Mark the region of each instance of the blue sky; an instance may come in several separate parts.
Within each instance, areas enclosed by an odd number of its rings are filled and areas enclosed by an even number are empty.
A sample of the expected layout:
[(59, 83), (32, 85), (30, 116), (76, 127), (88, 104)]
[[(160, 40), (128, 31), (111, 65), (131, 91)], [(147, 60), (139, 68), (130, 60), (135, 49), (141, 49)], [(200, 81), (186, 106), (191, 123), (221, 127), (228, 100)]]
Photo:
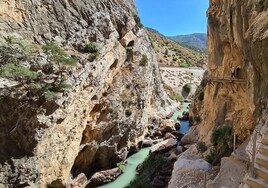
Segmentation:
[(198, 33), (206, 33), (207, 29), (207, 24), (206, 11), (209, 4), (209, 0), (135, 0), (136, 4), (142, 23), (146, 26), (157, 30), (161, 33), (167, 36), (171, 36), (183, 34)]

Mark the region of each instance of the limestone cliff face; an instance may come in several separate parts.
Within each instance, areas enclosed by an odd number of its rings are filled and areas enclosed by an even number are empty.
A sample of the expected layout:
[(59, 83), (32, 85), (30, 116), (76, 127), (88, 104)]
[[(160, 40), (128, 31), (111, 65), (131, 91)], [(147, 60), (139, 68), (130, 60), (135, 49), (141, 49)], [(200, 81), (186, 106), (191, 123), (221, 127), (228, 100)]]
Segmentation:
[[(26, 108), (18, 102), (14, 95), (2, 97), (0, 105), (1, 113), (0, 123), (1, 129), (0, 186), (8, 187), (27, 186), (44, 187), (53, 182), (66, 184), (71, 177), (83, 172), (89, 177), (95, 170), (110, 168), (120, 161), (126, 158), (128, 151), (139, 143), (147, 132), (148, 121), (152, 114), (164, 115), (164, 108), (170, 103), (162, 87), (158, 67), (149, 39), (145, 31), (137, 25), (133, 16), (136, 12), (133, 1), (121, 0), (67, 1), (63, 0), (49, 1), (12, 0), (0, 2), (0, 22), (1, 28), (0, 33), (1, 37), (12, 34), (21, 36), (40, 45), (50, 41), (54, 41), (64, 48), (67, 52), (78, 59), (79, 65), (71, 70), (68, 81), (73, 86), (66, 92), (53, 105), (44, 103), (38, 105), (30, 103)], [(88, 61), (88, 56), (79, 52), (79, 46), (88, 41), (95, 42), (100, 49), (98, 57), (92, 62)], [(144, 67), (140, 65), (141, 56), (146, 54), (148, 61)]]
[[(258, 118), (261, 114), (263, 103), (267, 103), (268, 89), (267, 77), (268, 69), (267, 63), (268, 55), (268, 51), (267, 47), (268, 43), (268, 20), (267, 1), (259, 1), (255, 0), (245, 1), (218, 1), (210, 0), (210, 6), (207, 12), (208, 20), (208, 74), (211, 80), (205, 88), (204, 97), (204, 108), (202, 112), (202, 123), (198, 126), (199, 134), (199, 138), (208, 141), (212, 130), (223, 125), (231, 125), (235, 133), (240, 141), (245, 140), (252, 132), (256, 124)], [(238, 78), (242, 82), (236, 81), (230, 82), (231, 73), (230, 69), (237, 66), (241, 68)], [(222, 77), (228, 78), (227, 81), (221, 81)]]

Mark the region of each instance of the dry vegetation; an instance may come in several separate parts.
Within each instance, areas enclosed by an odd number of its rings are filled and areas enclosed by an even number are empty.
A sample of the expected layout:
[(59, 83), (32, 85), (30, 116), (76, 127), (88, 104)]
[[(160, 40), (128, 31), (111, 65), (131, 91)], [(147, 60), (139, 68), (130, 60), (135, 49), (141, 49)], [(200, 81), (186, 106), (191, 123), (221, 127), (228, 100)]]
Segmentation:
[(203, 52), (194, 50), (180, 45), (177, 43), (169, 39), (157, 32), (153, 30), (149, 29), (147, 29), (149, 35), (154, 49), (157, 55), (158, 60), (160, 64), (160, 65), (164, 66), (168, 65), (168, 66), (189, 67), (195, 66), (199, 67), (203, 67), (206, 66), (207, 62), (207, 54)]

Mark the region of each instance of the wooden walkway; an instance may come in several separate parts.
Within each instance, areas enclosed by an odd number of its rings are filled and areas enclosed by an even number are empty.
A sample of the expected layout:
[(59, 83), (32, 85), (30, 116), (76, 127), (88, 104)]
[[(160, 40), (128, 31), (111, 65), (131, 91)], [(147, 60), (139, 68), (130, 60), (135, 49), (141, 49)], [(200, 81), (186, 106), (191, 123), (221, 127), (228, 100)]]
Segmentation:
[(213, 82), (217, 82), (221, 83), (225, 82), (232, 83), (237, 83), (246, 84), (247, 82), (247, 80), (245, 79), (239, 78), (223, 77), (209, 77), (209, 81)]

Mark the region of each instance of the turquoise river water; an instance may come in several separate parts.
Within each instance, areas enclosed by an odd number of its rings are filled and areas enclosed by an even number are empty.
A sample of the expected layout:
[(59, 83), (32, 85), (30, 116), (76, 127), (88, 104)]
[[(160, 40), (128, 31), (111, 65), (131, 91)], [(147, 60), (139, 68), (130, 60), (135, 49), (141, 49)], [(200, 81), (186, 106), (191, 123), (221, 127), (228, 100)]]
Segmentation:
[(127, 158), (127, 163), (123, 174), (119, 176), (116, 180), (112, 182), (99, 187), (100, 188), (123, 188), (127, 186), (135, 177), (137, 172), (136, 173), (136, 168), (138, 165), (139, 164), (143, 162), (149, 153), (150, 149), (150, 147), (146, 148), (143, 148), (138, 152)]
[[(138, 165), (139, 164), (143, 162), (149, 153), (150, 149), (150, 147), (147, 148), (144, 148), (142, 149), (138, 152), (127, 158), (127, 163), (125, 167), (124, 173), (118, 177), (115, 181), (112, 182), (98, 187), (99, 188), (123, 188), (129, 185), (130, 182), (135, 179), (136, 173), (137, 175), (136, 168)], [(189, 102), (185, 102), (180, 106), (180, 110), (174, 113), (171, 119), (175, 120), (176, 122), (178, 116), (182, 116), (182, 114), (184, 111), (188, 111), (187, 107), (188, 107), (190, 103)], [(181, 127), (179, 131), (184, 134), (188, 131), (189, 127), (189, 122), (187, 121), (180, 121)]]

